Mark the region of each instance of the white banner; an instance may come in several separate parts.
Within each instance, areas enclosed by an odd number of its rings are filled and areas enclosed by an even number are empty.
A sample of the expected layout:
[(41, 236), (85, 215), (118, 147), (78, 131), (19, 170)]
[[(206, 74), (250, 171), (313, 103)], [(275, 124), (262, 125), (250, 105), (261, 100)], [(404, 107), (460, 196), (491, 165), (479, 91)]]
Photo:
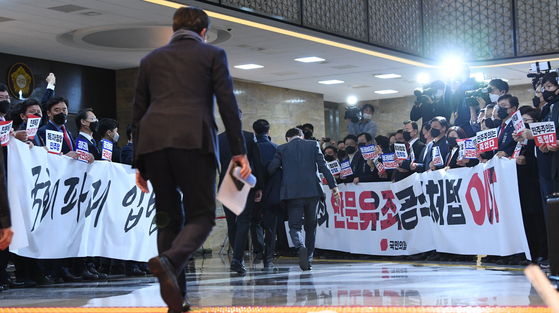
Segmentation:
[(152, 222), (155, 216), (155, 196), (152, 192), (144, 195), (135, 184), (135, 171), (128, 165), (101, 161), (97, 161), (90, 165), (67, 157), (50, 154), (43, 148), (39, 147), (30, 148), (25, 144), (17, 140), (11, 140), (8, 149), (8, 188), (14, 231), (14, 240), (10, 248), (18, 255), (35, 258), (58, 258), (98, 256), (126, 260), (146, 261), (157, 254), (156, 227)]
[(494, 158), (488, 162), (471, 168), (432, 171), (427, 173), (415, 174), (397, 183), (367, 183), (339, 185), (341, 204), (336, 207), (332, 194), (327, 186), (323, 188), (326, 193), (326, 211), (319, 212), (316, 248), (335, 250), (360, 254), (383, 255), (409, 255), (434, 250), (441, 252), (470, 255), (511, 255), (517, 253), (525, 253), (530, 260), (529, 250), (524, 230), (518, 190), (515, 161), (502, 158)]

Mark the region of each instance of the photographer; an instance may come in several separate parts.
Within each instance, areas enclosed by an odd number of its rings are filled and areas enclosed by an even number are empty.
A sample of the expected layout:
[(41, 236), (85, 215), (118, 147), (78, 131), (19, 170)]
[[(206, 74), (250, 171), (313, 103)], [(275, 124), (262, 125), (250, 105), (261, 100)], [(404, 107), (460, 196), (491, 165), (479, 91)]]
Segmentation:
[(353, 109), (346, 111), (345, 118), (348, 122), (348, 134), (356, 136), (363, 132), (367, 132), (374, 138), (377, 132), (377, 126), (375, 122), (371, 120), (374, 113), (375, 109), (371, 104), (364, 104), (360, 110), (356, 109)]
[(444, 82), (437, 80), (429, 85), (425, 86), (423, 91), (417, 89), (413, 92), (417, 99), (414, 102), (414, 106), (410, 113), (410, 120), (417, 121), (421, 118), (423, 123), (430, 121), (433, 117), (438, 116), (450, 117), (452, 111), (445, 104), (444, 93), (445, 95), (445, 86)]
[[(452, 90), (455, 90), (454, 94), (448, 99), (453, 107), (455, 108), (455, 118), (454, 125), (462, 128), (466, 134), (467, 137), (474, 137), (475, 133), (470, 123), (472, 116), (470, 106), (476, 106), (480, 104), (476, 100), (466, 95), (466, 92), (477, 89), (479, 85), (474, 78), (469, 78), (470, 74), (470, 70), (467, 66), (463, 66), (459, 75), (461, 77), (453, 80)], [(477, 118), (477, 113), (473, 115)]]

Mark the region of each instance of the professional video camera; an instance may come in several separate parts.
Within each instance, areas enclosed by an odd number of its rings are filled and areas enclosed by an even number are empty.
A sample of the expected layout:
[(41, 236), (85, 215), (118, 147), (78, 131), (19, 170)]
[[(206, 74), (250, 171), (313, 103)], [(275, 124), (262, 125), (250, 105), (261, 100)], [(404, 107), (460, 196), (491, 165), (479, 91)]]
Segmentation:
[(352, 123), (356, 123), (360, 121), (362, 119), (362, 115), (361, 108), (356, 106), (347, 106), (346, 109), (344, 117), (344, 119), (346, 119), (350, 118)]
[(559, 70), (559, 69), (553, 69), (551, 68), (551, 64), (548, 60), (547, 62), (536, 62), (532, 64), (531, 63), (531, 68), (529, 73), (527, 75), (528, 78), (532, 78), (532, 82), (534, 90), (535, 90), (537, 86), (540, 82), (542, 77), (551, 72), (558, 72)]
[(418, 88), (414, 90), (414, 95), (416, 96), (416, 100), (414, 100), (414, 104), (416, 105), (421, 104), (425, 104), (429, 103), (429, 98), (428, 100), (427, 96), (431, 99), (431, 103), (433, 101), (434, 95), (436, 91), (436, 88), (434, 88), (429, 84), (423, 86), (423, 88)]
[(480, 82), (477, 86), (473, 86), (474, 90), (469, 90), (465, 92), (466, 100), (466, 104), (469, 106), (478, 106), (479, 102), (477, 101), (477, 97), (481, 98), (488, 104), (492, 102), (490, 99), (489, 95), (492, 91), (491, 87), (487, 84)]

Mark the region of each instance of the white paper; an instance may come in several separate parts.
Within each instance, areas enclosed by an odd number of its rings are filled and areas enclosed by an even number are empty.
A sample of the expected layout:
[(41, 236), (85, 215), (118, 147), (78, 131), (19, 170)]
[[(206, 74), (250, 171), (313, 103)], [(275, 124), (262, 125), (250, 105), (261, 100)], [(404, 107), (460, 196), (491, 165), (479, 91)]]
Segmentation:
[(216, 198), (226, 207), (230, 210), (237, 215), (240, 215), (243, 211), (245, 207), (248, 195), (251, 188), (249, 184), (244, 184), (243, 188), (239, 191), (236, 186), (230, 173), (235, 163), (230, 162), (225, 175), (222, 182)]

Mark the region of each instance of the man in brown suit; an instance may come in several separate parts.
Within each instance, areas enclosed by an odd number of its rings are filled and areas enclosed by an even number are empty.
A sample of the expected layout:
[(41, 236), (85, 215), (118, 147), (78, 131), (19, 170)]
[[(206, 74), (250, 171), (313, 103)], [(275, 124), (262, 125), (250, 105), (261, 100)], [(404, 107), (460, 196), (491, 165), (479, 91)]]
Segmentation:
[[(159, 280), (162, 297), (171, 312), (189, 311), (190, 307), (186, 297), (186, 284), (183, 270), (188, 259), (205, 241), (215, 223), (215, 200), (216, 170), (219, 154), (216, 123), (214, 117), (214, 94), (217, 101), (220, 113), (226, 129), (233, 161), (242, 166), (241, 175), (246, 178), (251, 171), (247, 158), (239, 111), (233, 91), (233, 84), (229, 73), (226, 54), (222, 49), (206, 44), (204, 39), (210, 25), (208, 15), (198, 7), (183, 7), (176, 11), (173, 18), (173, 34), (168, 44), (151, 52), (141, 62), (138, 73), (136, 89), (132, 109), (132, 120), (131, 127), (134, 139), (133, 167), (137, 168), (137, 184), (144, 192), (148, 191), (147, 180), (151, 181), (156, 197), (156, 221), (158, 228), (158, 244), (159, 256), (151, 259), (148, 263), (150, 270)], [(183, 194), (184, 212), (181, 206), (181, 197), (177, 188), (181, 189)]]

